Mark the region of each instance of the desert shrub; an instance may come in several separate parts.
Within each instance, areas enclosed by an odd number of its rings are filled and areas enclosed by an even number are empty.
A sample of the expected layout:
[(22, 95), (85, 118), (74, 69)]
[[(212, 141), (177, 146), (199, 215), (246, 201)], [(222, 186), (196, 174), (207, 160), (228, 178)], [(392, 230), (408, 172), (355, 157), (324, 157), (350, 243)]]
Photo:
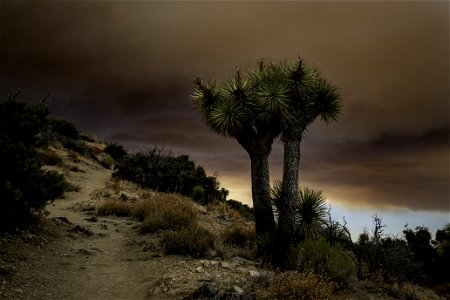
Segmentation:
[(311, 300), (330, 299), (331, 296), (336, 287), (334, 283), (332, 283), (313, 273), (300, 273), (296, 271), (288, 271), (290, 272), (279, 273), (274, 276), (267, 287), (257, 290), (256, 295), (256, 299), (288, 299)]
[(63, 146), (67, 149), (75, 151), (75, 152), (85, 156), (89, 153), (89, 148), (83, 140), (79, 140), (70, 138), (64, 138), (60, 141), (62, 141)]
[(406, 282), (400, 285), (396, 284), (390, 285), (385, 288), (386, 292), (391, 296), (395, 297), (395, 299), (410, 300), (438, 300), (443, 299), (432, 290), (410, 283)]
[(162, 192), (166, 192), (179, 193), (184, 196), (190, 196), (194, 186), (198, 185), (203, 187), (205, 195), (202, 203), (208, 203), (222, 198), (223, 194), (219, 189), (219, 183), (216, 177), (212, 176), (207, 176), (203, 168), (198, 166), (185, 155), (174, 156), (169, 153), (165, 153), (160, 149), (155, 147), (144, 151), (135, 153), (123, 157), (123, 159), (117, 162), (113, 176), (132, 181), (146, 187)]
[(245, 218), (250, 220), (254, 220), (254, 212), (253, 208), (250, 207), (246, 204), (242, 204), (244, 203), (231, 199), (226, 201), (227, 205), (229, 206), (241, 214), (241, 216)]
[(208, 211), (212, 213), (217, 214), (218, 217), (222, 219), (231, 221), (238, 220), (242, 217), (241, 216), (237, 211), (233, 209), (225, 203), (216, 201), (215, 202), (209, 203), (206, 206)]
[(109, 156), (107, 156), (105, 157), (100, 160), (100, 165), (107, 169), (112, 169), (114, 165), (114, 159)]
[(256, 256), (260, 258), (261, 258), (263, 264), (266, 265), (270, 264), (272, 260), (274, 252), (274, 244), (275, 236), (272, 234), (264, 232), (260, 234), (256, 235), (256, 243), (257, 249)]
[(16, 95), (0, 103), (0, 165), (1, 169), (0, 176), (0, 230), (8, 230), (20, 225), (35, 212), (41, 212), (47, 203), (63, 195), (64, 191), (65, 181), (63, 176), (53, 171), (45, 171), (41, 168), (41, 164), (37, 157), (37, 149), (48, 144), (48, 137), (44, 133), (48, 120), (49, 108), (44, 104), (32, 105), (19, 101)]
[(309, 240), (304, 242), (303, 242), (291, 251), (290, 260), (290, 264), (301, 271), (310, 271), (325, 276), (342, 286), (349, 286), (356, 277), (356, 267), (353, 258), (346, 252), (335, 246), (330, 246), (325, 240)]
[(247, 224), (240, 222), (236, 222), (238, 223), (234, 223), (223, 232), (221, 236), (224, 243), (229, 245), (236, 246), (244, 248), (254, 248), (255, 244), (255, 229)]
[(196, 222), (195, 213), (190, 209), (185, 209), (182, 207), (173, 207), (166, 210), (166, 207), (160, 210), (155, 210), (152, 212), (147, 212), (142, 224), (141, 231), (147, 233), (151, 233), (155, 232), (159, 230), (179, 230), (184, 227), (192, 225)]
[(38, 158), (39, 162), (45, 165), (52, 166), (58, 165), (62, 165), (64, 161), (62, 157), (56, 152), (52, 150), (48, 149), (46, 149), (42, 151), (39, 151), (37, 155), (37, 160)]
[(164, 246), (166, 253), (171, 254), (179, 254), (190, 255), (196, 258), (204, 257), (209, 249), (214, 249), (215, 237), (212, 233), (205, 229), (196, 225), (192, 225), (179, 231), (173, 231), (167, 232), (161, 237), (161, 242)]
[(205, 191), (203, 187), (199, 185), (195, 185), (192, 190), (191, 195), (190, 195), (193, 200), (199, 203), (203, 203), (205, 198)]
[(64, 119), (49, 119), (48, 124), (49, 127), (52, 132), (53, 133), (58, 136), (62, 136), (71, 139), (78, 139), (79, 134), (78, 130), (74, 124)]
[(360, 235), (358, 241), (354, 246), (353, 250), (358, 260), (358, 277), (361, 279), (373, 279), (391, 282), (398, 281), (402, 282), (407, 280), (418, 281), (425, 279), (425, 275), (421, 270), (421, 265), (414, 261), (410, 248), (405, 240), (395, 237), (384, 236), (383, 231), (386, 225), (382, 224), (382, 219), (375, 214), (373, 221), (374, 226), (371, 234), (365, 229)]
[(81, 139), (85, 141), (95, 143), (100, 141), (94, 136), (90, 134), (84, 133), (80, 133), (79, 132), (78, 137)]
[(67, 181), (65, 183), (65, 191), (70, 192), (77, 192), (81, 191), (81, 187), (78, 185), (74, 183)]
[(105, 147), (104, 152), (108, 154), (115, 160), (119, 160), (123, 159), (123, 157), (127, 155), (127, 153), (123, 146), (116, 143), (107, 143), (109, 144)]
[(97, 213), (100, 215), (105, 216), (111, 216), (109, 215), (115, 216), (124, 217), (133, 215), (133, 211), (131, 205), (128, 203), (124, 201), (116, 199), (107, 199), (100, 204), (97, 209)]
[(147, 198), (136, 203), (133, 207), (133, 216), (137, 218), (139, 221), (143, 221), (146, 217), (154, 215), (163, 215), (166, 213), (171, 213), (176, 212), (177, 214), (189, 216), (191, 219), (195, 219), (197, 212), (195, 208), (190, 201), (183, 197), (175, 194), (163, 193), (155, 193)]
[(98, 155), (104, 153), (104, 151), (100, 146), (96, 145), (89, 145), (88, 148), (88, 152), (91, 157), (95, 159)]

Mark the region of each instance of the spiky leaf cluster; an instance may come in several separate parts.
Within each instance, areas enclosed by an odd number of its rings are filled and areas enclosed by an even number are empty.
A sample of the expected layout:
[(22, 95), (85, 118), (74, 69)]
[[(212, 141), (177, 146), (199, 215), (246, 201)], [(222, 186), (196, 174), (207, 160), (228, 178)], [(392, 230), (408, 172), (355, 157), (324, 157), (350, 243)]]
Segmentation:
[(336, 87), (321, 77), (318, 70), (304, 63), (302, 58), (295, 62), (283, 62), (276, 64), (271, 63), (267, 65), (260, 63), (258, 69), (242, 73), (239, 69), (233, 77), (220, 84), (214, 81), (206, 82), (197, 77), (195, 81), (196, 89), (192, 97), (193, 106), (201, 113), (206, 124), (214, 132), (221, 135), (235, 137), (254, 134), (262, 128), (270, 128), (277, 137), (281, 132), (283, 140), (302, 138), (301, 137), (306, 127), (319, 117), (326, 122), (336, 119), (340, 113), (340, 96)]

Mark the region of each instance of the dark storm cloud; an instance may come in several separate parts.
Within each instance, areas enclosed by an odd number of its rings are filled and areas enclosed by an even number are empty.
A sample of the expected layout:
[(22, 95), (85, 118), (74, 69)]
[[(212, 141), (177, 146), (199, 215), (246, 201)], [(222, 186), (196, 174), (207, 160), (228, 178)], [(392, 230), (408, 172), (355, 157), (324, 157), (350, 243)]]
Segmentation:
[[(304, 139), (301, 174), (306, 182), (322, 188), (339, 201), (375, 206), (407, 206), (415, 209), (448, 210), (448, 140), (442, 136), (448, 134), (449, 66), (448, 2), (129, 2), (121, 1), (43, 2), (1, 1), (1, 48), (0, 93), (3, 98), (9, 89), (20, 87), (26, 90), (26, 100), (35, 101), (50, 92), (53, 112), (74, 122), (83, 130), (91, 132), (106, 140), (113, 140), (134, 149), (156, 144), (180, 153), (187, 153), (212, 172), (218, 172), (230, 190), (239, 189), (242, 195), (249, 195), (249, 164), (247, 155), (234, 140), (216, 136), (207, 130), (189, 104), (189, 96), (193, 91), (192, 74), (203, 74), (206, 79), (213, 78), (221, 80), (232, 75), (235, 66), (252, 67), (260, 56), (275, 60), (294, 59), (299, 55), (320, 68), (324, 75), (340, 87), (344, 102), (343, 114), (338, 123), (327, 126), (317, 121), (309, 130), (308, 137)], [(279, 177), (282, 159), (280, 146), (276, 143), (271, 157), (273, 177)]]
[(433, 210), (446, 211), (450, 210), (449, 197), (449, 154), (448, 150), (450, 130), (448, 126), (431, 130), (419, 135), (402, 135), (382, 134), (378, 138), (364, 143), (359, 142), (336, 144), (311, 141), (309, 146), (304, 150), (305, 156), (303, 162), (304, 180), (312, 184), (323, 184), (331, 197), (354, 207), (366, 207), (370, 206), (388, 209), (394, 207), (408, 207), (415, 210)]

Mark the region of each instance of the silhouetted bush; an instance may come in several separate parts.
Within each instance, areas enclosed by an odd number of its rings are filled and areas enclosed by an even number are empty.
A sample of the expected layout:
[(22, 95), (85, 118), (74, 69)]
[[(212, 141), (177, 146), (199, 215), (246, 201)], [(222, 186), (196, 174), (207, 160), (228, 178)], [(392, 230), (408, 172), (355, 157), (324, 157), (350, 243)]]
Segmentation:
[(203, 187), (199, 185), (197, 185), (193, 187), (191, 194), (191, 198), (195, 201), (199, 203), (203, 203), (205, 198), (205, 192)]
[(47, 203), (64, 194), (65, 181), (63, 176), (55, 172), (41, 170), (41, 164), (37, 157), (37, 148), (47, 145), (48, 137), (44, 131), (48, 124), (47, 118), (49, 113), (48, 107), (44, 104), (30, 105), (20, 101), (14, 97), (0, 103), (0, 226), (0, 230), (8, 230), (23, 223), (33, 212), (41, 212)]
[(104, 152), (110, 155), (113, 159), (117, 161), (123, 159), (127, 154), (126, 150), (123, 147), (123, 146), (116, 143), (107, 143), (109, 144), (105, 147)]
[(86, 156), (89, 152), (89, 148), (83, 140), (74, 139), (72, 138), (62, 137), (60, 139), (63, 145), (66, 149), (72, 150), (84, 156)]
[(355, 255), (357, 256), (359, 268), (358, 271), (358, 277), (362, 279), (370, 279), (378, 276), (382, 276), (384, 280), (389, 281), (399, 280), (400, 281), (411, 280), (413, 276), (417, 276), (419, 273), (419, 265), (413, 262), (409, 247), (404, 240), (396, 238), (388, 237), (380, 239), (377, 243), (366, 234), (362, 236), (354, 248)]
[(49, 119), (48, 121), (48, 125), (51, 131), (54, 135), (59, 136), (65, 137), (71, 139), (78, 139), (79, 135), (79, 131), (78, 130), (74, 124), (64, 119)]
[(131, 154), (123, 157), (123, 159), (117, 162), (113, 176), (132, 181), (157, 191), (179, 193), (184, 196), (190, 196), (195, 186), (199, 186), (203, 188), (204, 192), (204, 198), (200, 203), (205, 204), (222, 198), (222, 193), (219, 189), (219, 183), (216, 177), (211, 176), (207, 176), (203, 168), (198, 166), (185, 155), (175, 156), (168, 154), (164, 154), (161, 149), (156, 147), (144, 151)]
[(226, 201), (227, 205), (239, 212), (243, 217), (250, 220), (254, 220), (254, 212), (253, 208), (250, 207), (246, 204), (242, 204), (244, 203), (231, 199)]

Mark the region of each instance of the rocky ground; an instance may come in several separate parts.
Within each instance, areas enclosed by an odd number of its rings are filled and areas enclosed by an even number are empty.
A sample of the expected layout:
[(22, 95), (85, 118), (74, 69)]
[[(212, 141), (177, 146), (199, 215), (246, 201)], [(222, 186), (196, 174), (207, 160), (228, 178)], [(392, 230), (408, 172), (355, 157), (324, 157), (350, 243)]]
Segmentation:
[[(209, 259), (194, 259), (190, 257), (171, 255), (165, 255), (158, 242), (158, 235), (140, 234), (140, 223), (130, 218), (102, 217), (96, 214), (94, 208), (103, 188), (111, 183), (111, 171), (90, 160), (80, 159), (77, 163), (64, 172), (67, 178), (79, 190), (67, 193), (64, 199), (59, 199), (47, 207), (48, 215), (42, 218), (42, 222), (31, 230), (21, 231), (13, 235), (2, 235), (0, 241), (0, 299), (175, 299), (205, 297), (212, 297), (220, 294), (243, 295), (253, 282), (264, 277), (264, 272), (257, 268), (256, 263), (236, 256), (227, 261), (213, 256)], [(129, 197), (134, 191), (124, 191)]]

